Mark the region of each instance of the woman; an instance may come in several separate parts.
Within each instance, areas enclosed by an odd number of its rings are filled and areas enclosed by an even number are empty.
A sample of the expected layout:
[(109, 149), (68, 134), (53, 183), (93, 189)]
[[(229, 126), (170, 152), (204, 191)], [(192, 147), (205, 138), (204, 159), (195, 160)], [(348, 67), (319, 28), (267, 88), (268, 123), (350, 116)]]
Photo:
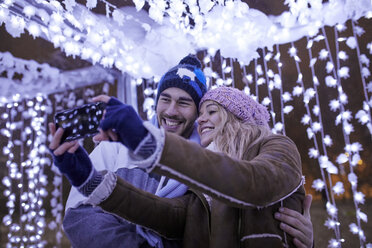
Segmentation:
[[(118, 132), (119, 140), (133, 151), (131, 155), (133, 164), (175, 179), (189, 186), (190, 190), (184, 195), (172, 199), (160, 198), (136, 188), (109, 172), (89, 196), (88, 203), (101, 206), (105, 210), (118, 215), (130, 221), (146, 227), (169, 239), (182, 239), (183, 247), (279, 247), (294, 246), (290, 236), (282, 232), (273, 216), (280, 206), (284, 206), (301, 212), (304, 193), (300, 156), (294, 143), (285, 136), (272, 134), (268, 127), (269, 115), (264, 107), (237, 89), (222, 87), (209, 91), (200, 102), (199, 132), (203, 146), (208, 146), (208, 149), (204, 149), (171, 133), (165, 133), (147, 123), (142, 123), (148, 133), (141, 131), (142, 135), (141, 141), (134, 145), (130, 145), (134, 139), (139, 123), (136, 118), (136, 125), (127, 124), (136, 117), (127, 113), (121, 122), (110, 123), (110, 104), (120, 112), (126, 112), (126, 106), (120, 109), (120, 104), (110, 99), (103, 126), (106, 131), (113, 129)], [(144, 154), (141, 150), (148, 150), (150, 146), (152, 153), (144, 159), (137, 154)], [(119, 128), (126, 128), (122, 133)]]

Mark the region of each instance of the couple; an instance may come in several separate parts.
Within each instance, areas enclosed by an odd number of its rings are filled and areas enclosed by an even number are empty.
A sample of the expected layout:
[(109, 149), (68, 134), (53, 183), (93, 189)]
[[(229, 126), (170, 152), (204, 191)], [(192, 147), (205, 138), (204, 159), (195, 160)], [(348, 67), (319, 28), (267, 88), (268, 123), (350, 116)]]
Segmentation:
[[(312, 247), (312, 230), (310, 220), (301, 215), (304, 192), (302, 185), (301, 164), (298, 152), (292, 141), (284, 136), (271, 134), (267, 124), (269, 116), (265, 108), (236, 89), (221, 87), (206, 93), (205, 78), (196, 59), (188, 56), (164, 75), (159, 84), (156, 110), (160, 129), (140, 119), (131, 107), (123, 104), (113, 98), (101, 96), (94, 100), (108, 102), (104, 121), (100, 124), (104, 132), (97, 139), (107, 136), (114, 140), (118, 140), (128, 148), (127, 164), (134, 166), (122, 168), (125, 173), (114, 173), (110, 171), (105, 174), (97, 173), (95, 159), (91, 160), (77, 142), (58, 144), (64, 130), (49, 126), (54, 136), (50, 145), (57, 166), (66, 176), (74, 187), (87, 197), (83, 205), (70, 207), (67, 211), (64, 222), (64, 227), (73, 244), (78, 241), (79, 233), (75, 227), (90, 222), (82, 232), (92, 230), (91, 239), (102, 231), (102, 239), (106, 233), (115, 239), (118, 235), (138, 242), (138, 246), (132, 246), (122, 243), (122, 247), (213, 247), (281, 247), (285, 246)], [(201, 145), (208, 148), (202, 150), (199, 145), (183, 139), (195, 137), (194, 123), (198, 113), (198, 106), (200, 106), (200, 116), (197, 121)], [(298, 212), (292, 211), (285, 208), (279, 219), (288, 222), (281, 228), (274, 216), (280, 207), (290, 207)], [(147, 175), (145, 185), (133, 180), (140, 172)], [(126, 226), (125, 230), (119, 230), (113, 226), (110, 234), (110, 226), (116, 221), (115, 225)], [(159, 178), (159, 174), (172, 178), (163, 182), (164, 177)], [(102, 226), (100, 230), (95, 229), (95, 224)], [(99, 217), (95, 220), (88, 217), (95, 215)]]

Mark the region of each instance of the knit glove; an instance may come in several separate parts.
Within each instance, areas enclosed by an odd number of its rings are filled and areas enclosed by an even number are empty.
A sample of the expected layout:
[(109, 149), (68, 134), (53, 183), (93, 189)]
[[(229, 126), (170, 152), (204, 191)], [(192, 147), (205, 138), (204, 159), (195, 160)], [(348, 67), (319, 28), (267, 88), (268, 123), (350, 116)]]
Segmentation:
[(84, 148), (80, 147), (73, 153), (65, 152), (64, 154), (56, 156), (53, 152), (53, 150), (50, 151), (53, 157), (54, 163), (58, 168), (60, 172), (66, 176), (72, 185), (76, 187), (80, 187), (87, 180), (90, 175), (93, 168), (91, 161), (87, 153)]
[(106, 113), (104, 119), (101, 121), (100, 126), (104, 132), (110, 129), (116, 130), (115, 131), (119, 137), (119, 141), (134, 152), (141, 141), (145, 138), (148, 133), (147, 129), (144, 127), (143, 122), (133, 108), (129, 105), (124, 104), (112, 96), (106, 106)]

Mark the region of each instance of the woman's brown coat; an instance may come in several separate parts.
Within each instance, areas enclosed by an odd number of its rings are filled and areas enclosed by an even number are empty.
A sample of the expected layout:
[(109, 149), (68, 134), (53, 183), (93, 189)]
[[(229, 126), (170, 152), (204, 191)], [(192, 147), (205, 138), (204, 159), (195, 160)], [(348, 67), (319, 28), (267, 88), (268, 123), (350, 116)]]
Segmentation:
[[(182, 239), (184, 248), (192, 248), (199, 247), (204, 248), (271, 247), (293, 247), (292, 238), (284, 233), (279, 227), (279, 222), (274, 218), (274, 214), (281, 205), (301, 212), (304, 195), (303, 181), (300, 156), (295, 145), (288, 137), (280, 135), (271, 135), (249, 149), (247, 160), (237, 160), (223, 154), (212, 152), (173, 134), (165, 133), (164, 145), (159, 162), (153, 168), (154, 172), (173, 178), (189, 186), (190, 190), (183, 196), (171, 199), (158, 197), (138, 189), (118, 178), (117, 184), (113, 192), (100, 206), (105, 210), (118, 215), (132, 222), (149, 228), (161, 235), (170, 239)], [(205, 199), (211, 197), (210, 203)]]

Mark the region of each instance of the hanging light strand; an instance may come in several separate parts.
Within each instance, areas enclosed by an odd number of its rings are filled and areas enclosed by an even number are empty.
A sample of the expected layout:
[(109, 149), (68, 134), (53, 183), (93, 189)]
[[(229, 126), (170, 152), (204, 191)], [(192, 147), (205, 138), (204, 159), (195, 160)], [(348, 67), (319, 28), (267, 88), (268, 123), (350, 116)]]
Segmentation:
[[(321, 127), (324, 127), (324, 124), (322, 118), (321, 104), (320, 103), (318, 89), (319, 82), (316, 76), (314, 66), (316, 62), (316, 58), (313, 58), (312, 52), (312, 48), (313, 40), (306, 36), (307, 42), (307, 49), (309, 57), (311, 74), (312, 74), (312, 81), (315, 92), (315, 96), (316, 104), (319, 110), (316, 115), (318, 118), (318, 123), (320, 123)], [(331, 173), (327, 170), (327, 174), (329, 185), (329, 189), (327, 186), (327, 182), (323, 168), (320, 165), (321, 176), (322, 174), (323, 184), (326, 186), (325, 191), (329, 202), (329, 195), (330, 193), (332, 203), (335, 208), (336, 206), (334, 195), (332, 189), (332, 182)], [(324, 131), (324, 128), (322, 128), (319, 131), (321, 135), (321, 143), (324, 155), (323, 159), (327, 161), (325, 161), (330, 166), (335, 167), (329, 160), (328, 154), (327, 152), (326, 143), (328, 143), (328, 146), (331, 146), (331, 142), (326, 142)], [(339, 243), (341, 243), (340, 230), (339, 228), (340, 224), (337, 214), (331, 216), (333, 221), (329, 226), (334, 228), (336, 237)], [(316, 140), (314, 137), (314, 143)]]
[[(306, 116), (302, 119), (307, 118), (307, 121), (302, 123), (306, 124), (306, 122), (309, 126), (307, 130), (309, 140), (313, 140), (313, 145), (314, 143), (315, 148), (310, 149), (309, 154), (310, 158), (316, 158), (318, 161), (320, 166), (322, 178), (323, 182), (326, 182), (326, 178), (321, 165), (325, 162), (321, 160), (328, 157), (321, 156), (318, 143), (316, 137), (316, 133), (322, 128), (321, 124), (312, 120), (312, 115), (309, 106), (310, 101), (313, 96), (312, 90), (314, 89), (309, 89), (305, 91), (305, 87), (303, 82), (302, 75), (299, 64), (300, 59), (297, 54), (297, 50), (292, 41), (289, 51), (290, 56), (293, 57), (298, 76), (297, 83), (301, 86), (296, 86), (293, 91), (295, 96), (302, 95), (304, 104), (306, 111)], [(337, 210), (336, 205), (332, 196), (332, 192), (325, 186), (325, 191), (328, 204), (328, 209), (333, 208), (331, 209)], [(337, 211), (329, 211), (329, 209), (327, 213), (331, 215), (331, 219), (334, 220), (337, 215)], [(337, 240), (340, 240), (340, 235), (335, 226), (333, 227), (335, 234)], [(332, 187), (332, 181), (328, 181), (331, 189)], [(327, 169), (328, 176), (329, 173)]]
[[(358, 42), (358, 37), (356, 33), (355, 22), (354, 20), (351, 20), (351, 23), (353, 35), (355, 42), (355, 48), (357, 53), (359, 68), (363, 89), (365, 100), (365, 102), (363, 107), (364, 108), (357, 112), (357, 117), (359, 112), (362, 116), (358, 115), (361, 117), (359, 119), (361, 123), (367, 126), (371, 135), (371, 140), (372, 138), (372, 121), (371, 108), (368, 103), (369, 103), (369, 100), (367, 88), (365, 80), (367, 75), (364, 75), (362, 72), (364, 69), (368, 71), (370, 75), (370, 73), (369, 69), (362, 66), (360, 48)], [(363, 117), (367, 116), (367, 118)], [(367, 112), (366, 114), (364, 113)]]
[(270, 105), (270, 111), (272, 122), (272, 126), (275, 128), (273, 129), (276, 134), (277, 131), (275, 130), (276, 122), (276, 117), (272, 95), (271, 91), (274, 89), (274, 83), (271, 84), (271, 80), (269, 79), (267, 62), (265, 48), (263, 48), (262, 51), (262, 57), (264, 68), (266, 87), (267, 85), (268, 99), (268, 104), (265, 101), (264, 105), (267, 105), (265, 106)]
[(281, 113), (280, 111), (281, 117), (281, 122), (283, 127), (281, 131), (283, 135), (286, 135), (285, 127), (284, 108), (283, 92), (282, 75), (282, 64), (280, 60), (280, 51), (279, 46), (277, 43), (275, 46), (276, 52), (276, 56), (275, 54), (274, 59), (276, 63), (279, 77), (280, 83), (280, 89), (279, 87), (280, 93), (280, 105)]
[[(336, 50), (335, 48), (336, 58), (336, 66), (335, 70), (339, 73), (334, 73), (337, 79), (337, 85), (339, 94), (344, 92), (341, 84), (342, 72), (340, 67), (339, 50), (339, 41), (337, 27), (334, 27), (335, 40), (335, 44)], [(347, 149), (352, 147), (350, 143), (350, 139), (349, 135), (347, 119), (343, 121), (342, 120), (344, 141), (345, 141), (347, 151), (350, 155), (349, 157), (348, 155), (350, 174), (354, 174), (352, 163), (352, 158), (351, 154), (358, 154), (359, 152), (358, 150), (354, 151)], [(360, 221), (360, 217), (357, 213), (356, 215), (358, 231), (353, 233), (357, 234), (360, 242), (360, 246), (364, 248), (365, 238), (364, 233), (361, 227)], [(356, 199), (357, 193), (357, 183), (351, 183), (351, 187), (353, 194), (353, 200), (356, 212), (359, 210), (358, 204), (362, 202)], [(344, 104), (341, 100), (340, 109), (341, 115), (345, 113)], [(353, 131), (352, 129), (351, 127), (351, 131)], [(340, 117), (343, 118), (343, 116)], [(352, 128), (351, 124), (350, 125)]]

